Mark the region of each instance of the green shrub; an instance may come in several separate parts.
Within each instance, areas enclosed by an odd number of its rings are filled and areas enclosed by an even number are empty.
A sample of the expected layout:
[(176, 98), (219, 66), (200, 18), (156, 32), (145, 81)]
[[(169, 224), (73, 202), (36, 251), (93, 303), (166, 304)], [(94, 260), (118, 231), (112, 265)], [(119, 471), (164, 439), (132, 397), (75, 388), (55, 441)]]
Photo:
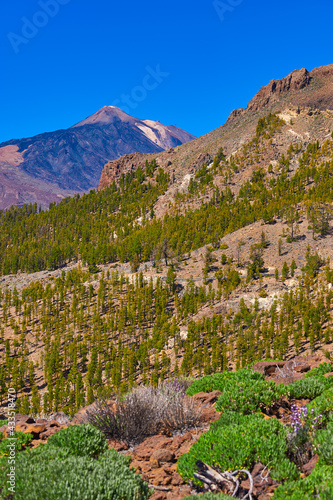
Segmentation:
[(227, 410), (216, 423), (212, 424), (210, 430), (204, 434), (200, 438), (192, 447), (190, 451), (179, 459), (177, 470), (187, 480), (193, 479), (193, 474), (196, 470), (196, 461), (200, 460), (212, 466), (216, 465), (223, 471), (244, 468), (251, 469), (255, 462), (259, 461), (270, 467), (272, 477), (277, 480), (294, 479), (298, 478), (299, 474), (295, 465), (287, 459), (286, 454), (287, 449), (286, 436), (286, 430), (282, 423), (275, 419), (265, 420), (262, 415), (241, 415)]
[(24, 434), (23, 432), (19, 431), (15, 431), (11, 437), (12, 438), (6, 438), (1, 440), (0, 445), (0, 456), (9, 456), (10, 454), (10, 450), (8, 445), (13, 444), (14, 441), (16, 451), (20, 451), (24, 448), (25, 448), (31, 443), (33, 436), (30, 434)]
[(314, 410), (313, 414), (316, 416), (322, 415), (322, 423), (325, 424), (330, 418), (333, 414), (333, 388), (331, 387), (323, 392), (323, 393), (308, 404), (307, 407), (309, 411)]
[(108, 446), (106, 438), (101, 431), (88, 424), (70, 426), (69, 427), (61, 430), (49, 438), (48, 445), (68, 449), (71, 455), (92, 457), (97, 456), (107, 450)]
[(332, 500), (333, 496), (333, 468), (329, 466), (325, 466), (317, 464), (314, 470), (306, 479), (289, 482), (279, 486), (275, 491), (273, 498), (275, 500), (311, 500), (314, 498), (319, 498), (322, 500)]
[(316, 376), (324, 375), (333, 371), (332, 364), (327, 362), (323, 362), (325, 363), (322, 363), (317, 367), (310, 371), (305, 374), (305, 378), (310, 378)]
[(226, 411), (227, 409), (245, 414), (249, 414), (265, 408), (269, 408), (276, 401), (280, 399), (285, 392), (285, 386), (281, 384), (278, 387), (274, 382), (270, 382), (263, 380), (248, 380), (244, 381), (230, 380), (224, 385), (223, 394), (219, 397), (215, 406), (216, 410), (222, 412)]
[(216, 390), (223, 392), (226, 385), (231, 381), (256, 381), (265, 379), (264, 375), (263, 375), (258, 372), (254, 372), (249, 369), (245, 368), (234, 372), (225, 371), (225, 372), (206, 376), (200, 379), (195, 381), (187, 390), (187, 395), (192, 396), (197, 393), (202, 392), (210, 392)]
[(322, 462), (326, 465), (333, 465), (333, 422), (330, 422), (326, 429), (317, 431), (315, 437), (315, 448)]
[(290, 391), (290, 396), (296, 399), (306, 398), (313, 399), (321, 395), (325, 390), (327, 388), (324, 377), (310, 377), (310, 378), (298, 380), (289, 385), (288, 388)]
[[(151, 493), (147, 484), (142, 481), (141, 477), (128, 467), (130, 458), (122, 456), (114, 450), (109, 450), (96, 459), (88, 457), (79, 457), (70, 455), (69, 449), (52, 447), (48, 443), (30, 451), (18, 454), (16, 460), (16, 487), (15, 500), (106, 500), (115, 499), (132, 500), (147, 500)], [(0, 471), (0, 484), (6, 484), (6, 469)], [(6, 486), (2, 494), (6, 495), (10, 493)]]

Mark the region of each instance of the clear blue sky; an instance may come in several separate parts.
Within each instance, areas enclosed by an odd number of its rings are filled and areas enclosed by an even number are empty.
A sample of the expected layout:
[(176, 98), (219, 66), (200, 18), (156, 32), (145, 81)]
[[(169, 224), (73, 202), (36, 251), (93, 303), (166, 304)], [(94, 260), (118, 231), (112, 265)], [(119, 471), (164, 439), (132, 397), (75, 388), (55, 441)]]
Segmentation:
[[(0, 24), (0, 142), (14, 138), (27, 137), (40, 133), (68, 127), (93, 113), (103, 106), (121, 102), (123, 95), (134, 95), (129, 113), (140, 118), (159, 120), (163, 123), (176, 125), (198, 136), (222, 125), (235, 107), (244, 107), (262, 85), (267, 84), (271, 79), (284, 77), (294, 69), (304, 67), (310, 70), (318, 66), (332, 63), (333, 15), (333, 0), (282, 0), (275, 2), (264, 0), (221, 0), (219, 16), (212, 0), (125, 1), (109, 0), (3, 0)], [(159, 66), (163, 74), (154, 80), (149, 74)]]

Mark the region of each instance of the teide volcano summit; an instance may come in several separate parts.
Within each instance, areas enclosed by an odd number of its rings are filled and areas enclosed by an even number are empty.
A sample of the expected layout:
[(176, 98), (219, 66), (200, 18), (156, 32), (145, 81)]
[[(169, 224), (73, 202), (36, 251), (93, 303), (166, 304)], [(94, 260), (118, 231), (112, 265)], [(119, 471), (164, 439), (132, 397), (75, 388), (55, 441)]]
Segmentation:
[(103, 167), (107, 161), (114, 160), (125, 154), (136, 152), (145, 153), (157, 153), (192, 140), (194, 136), (174, 126), (165, 126), (158, 121), (142, 120), (132, 117), (114, 106), (105, 106), (94, 114), (70, 128), (49, 133), (44, 133), (31, 138), (10, 141), (0, 144), (0, 209), (6, 209), (13, 205), (19, 205), (36, 202), (46, 209), (50, 202), (59, 201), (64, 197), (90, 190), (98, 185)]

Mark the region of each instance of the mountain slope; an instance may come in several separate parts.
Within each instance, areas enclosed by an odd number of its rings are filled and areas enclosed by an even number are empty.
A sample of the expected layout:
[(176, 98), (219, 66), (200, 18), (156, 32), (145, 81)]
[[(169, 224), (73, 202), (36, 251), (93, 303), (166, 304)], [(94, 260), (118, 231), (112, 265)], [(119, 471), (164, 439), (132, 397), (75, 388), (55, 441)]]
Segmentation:
[[(320, 116), (319, 122), (328, 119), (328, 126), (333, 116), (333, 64), (316, 68), (310, 72), (305, 69), (296, 70), (286, 77), (280, 80), (273, 80), (266, 86), (262, 87), (249, 103), (246, 109), (235, 109), (225, 124), (217, 129), (191, 142), (176, 148), (171, 152), (167, 151), (154, 156), (157, 162), (161, 166), (174, 174), (175, 184), (181, 186), (185, 175), (193, 173), (205, 163), (210, 162), (216, 155), (222, 145), (226, 156), (231, 155), (254, 136), (259, 117), (270, 113), (279, 112), (293, 108), (290, 118), (299, 116), (298, 107), (302, 107), (302, 117), (300, 127), (304, 130), (304, 134), (310, 134), (307, 140), (315, 136), (319, 138), (325, 134), (321, 132), (319, 124), (309, 118), (315, 114), (315, 109)], [(128, 168), (127, 162), (135, 171), (136, 165), (143, 165), (147, 159), (151, 159), (153, 156), (135, 155), (135, 159), (129, 157), (129, 162), (124, 158), (106, 164), (98, 187), (102, 189), (111, 183)]]
[(105, 162), (132, 152), (155, 153), (194, 139), (192, 135), (175, 127), (167, 127), (158, 122), (133, 118), (116, 107), (104, 107), (96, 113), (69, 129), (41, 134), (31, 138), (10, 141), (0, 144), (0, 209), (5, 209), (14, 204), (19, 205), (36, 202), (46, 209), (50, 202), (57, 201), (66, 196), (84, 192), (97, 186)]
[[(190, 143), (155, 154), (131, 154), (109, 163), (104, 170), (105, 188), (80, 197), (73, 197), (39, 214), (35, 207), (13, 208), (0, 214), (0, 355), (4, 366), (0, 374), (0, 395), (6, 393), (6, 386), (17, 388), (19, 412), (30, 406), (28, 395), (33, 394), (37, 408), (49, 413), (61, 409), (74, 413), (81, 406), (98, 398), (106, 398), (114, 391), (126, 392), (132, 384), (155, 383), (176, 376), (198, 376), (249, 364), (264, 358), (291, 359), (295, 354), (326, 351), (329, 358), (333, 350), (333, 110), (310, 107), (312, 101), (330, 102), (330, 70), (320, 69), (311, 81), (303, 70), (259, 93), (261, 104), (233, 114), (223, 127)], [(93, 120), (106, 120), (103, 113)]]

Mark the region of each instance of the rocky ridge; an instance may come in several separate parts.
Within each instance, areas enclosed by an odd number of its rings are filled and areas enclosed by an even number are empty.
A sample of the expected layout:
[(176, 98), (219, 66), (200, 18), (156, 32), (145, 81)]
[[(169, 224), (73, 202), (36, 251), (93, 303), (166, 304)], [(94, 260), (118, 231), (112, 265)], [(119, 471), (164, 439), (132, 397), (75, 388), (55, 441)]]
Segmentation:
[[(209, 164), (222, 146), (227, 157), (233, 154), (254, 135), (257, 123), (259, 118), (275, 112), (287, 115), (289, 121), (293, 119), (298, 122), (292, 133), (285, 134), (285, 139), (289, 145), (293, 135), (295, 140), (301, 136), (307, 141), (320, 139), (324, 139), (326, 130), (330, 131), (333, 123), (333, 64), (317, 68), (310, 72), (305, 69), (295, 70), (286, 77), (279, 80), (272, 80), (268, 85), (261, 88), (245, 109), (235, 109), (225, 124), (219, 128), (193, 141), (189, 144), (185, 144), (158, 154), (148, 155), (137, 154), (121, 158), (107, 163), (103, 170), (99, 184), (99, 189), (103, 189), (113, 182), (119, 180), (121, 174), (134, 170), (155, 158), (158, 165), (165, 169), (169, 172), (174, 190), (179, 189), (184, 181), (185, 176), (193, 174), (205, 163)], [(320, 127), (308, 118), (319, 115)]]

